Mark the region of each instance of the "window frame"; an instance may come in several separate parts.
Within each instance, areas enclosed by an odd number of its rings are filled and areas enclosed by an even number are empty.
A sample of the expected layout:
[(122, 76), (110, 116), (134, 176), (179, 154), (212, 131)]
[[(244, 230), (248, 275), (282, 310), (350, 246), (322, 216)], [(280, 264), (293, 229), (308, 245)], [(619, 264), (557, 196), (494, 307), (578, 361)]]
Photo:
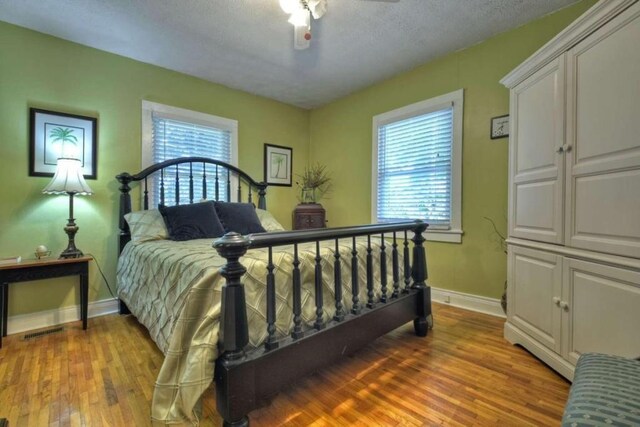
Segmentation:
[(379, 127), (402, 120), (436, 111), (453, 106), (451, 174), (451, 215), (450, 226), (446, 228), (429, 228), (423, 235), (428, 241), (435, 241), (461, 243), (463, 234), (462, 225), (462, 155), (463, 133), (464, 89), (460, 89), (449, 93), (415, 103), (374, 116), (372, 120), (372, 157), (371, 218), (372, 223), (377, 223), (378, 179), (378, 133)]
[[(186, 109), (144, 100), (142, 100), (142, 134), (141, 147), (142, 153), (141, 157), (142, 169), (154, 165), (152, 145), (153, 131), (153, 121), (152, 116), (154, 112), (168, 118), (205, 126), (213, 127), (221, 130), (230, 132), (230, 141), (231, 165), (238, 167), (238, 121), (206, 113)], [(237, 176), (231, 176), (232, 188), (237, 187)], [(231, 201), (236, 201), (237, 195), (235, 191), (231, 191)], [(151, 200), (153, 200), (153, 185), (149, 190)]]

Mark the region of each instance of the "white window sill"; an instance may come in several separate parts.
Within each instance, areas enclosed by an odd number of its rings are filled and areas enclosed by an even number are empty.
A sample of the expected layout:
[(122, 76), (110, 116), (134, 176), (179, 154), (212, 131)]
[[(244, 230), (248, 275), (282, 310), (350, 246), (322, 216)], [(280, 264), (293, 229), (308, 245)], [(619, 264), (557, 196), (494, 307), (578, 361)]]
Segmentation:
[(461, 230), (428, 230), (423, 233), (423, 237), (428, 241), (446, 242), (453, 243), (461, 243), (463, 231)]

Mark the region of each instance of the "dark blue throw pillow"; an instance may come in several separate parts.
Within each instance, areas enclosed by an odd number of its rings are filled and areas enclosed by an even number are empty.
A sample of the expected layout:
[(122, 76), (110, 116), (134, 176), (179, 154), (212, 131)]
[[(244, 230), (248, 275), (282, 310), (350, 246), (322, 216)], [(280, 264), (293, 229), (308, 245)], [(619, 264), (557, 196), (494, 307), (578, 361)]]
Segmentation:
[(163, 206), (159, 206), (159, 210), (166, 224), (170, 239), (177, 241), (183, 241), (195, 239), (210, 238), (220, 237), (225, 233), (224, 229), (217, 215), (213, 202), (207, 202), (167, 207)]
[(224, 228), (225, 232), (236, 232), (242, 235), (254, 233), (261, 233), (266, 231), (262, 226), (256, 213), (253, 204), (247, 203), (237, 203), (221, 202), (215, 201), (215, 208), (219, 218)]

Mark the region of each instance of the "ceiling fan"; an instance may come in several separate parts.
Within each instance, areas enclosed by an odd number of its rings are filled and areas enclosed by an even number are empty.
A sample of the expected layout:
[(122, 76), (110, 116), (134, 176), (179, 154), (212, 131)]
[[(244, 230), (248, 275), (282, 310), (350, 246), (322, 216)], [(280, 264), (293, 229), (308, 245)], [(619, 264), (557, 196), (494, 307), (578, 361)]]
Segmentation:
[[(327, 12), (327, 0), (279, 0), (280, 6), (284, 12), (290, 15), (288, 22), (294, 26), (294, 48), (300, 50), (306, 49), (310, 46), (311, 34), (311, 16), (315, 20), (319, 19)], [(362, 1), (395, 3), (401, 0), (361, 0)]]

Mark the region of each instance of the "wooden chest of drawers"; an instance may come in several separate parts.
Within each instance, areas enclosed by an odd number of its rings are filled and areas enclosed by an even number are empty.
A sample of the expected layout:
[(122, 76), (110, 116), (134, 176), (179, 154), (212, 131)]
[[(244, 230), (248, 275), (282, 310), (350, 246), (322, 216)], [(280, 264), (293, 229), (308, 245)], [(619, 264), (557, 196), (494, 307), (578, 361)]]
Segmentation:
[(319, 204), (298, 204), (293, 213), (293, 229), (298, 230), (320, 228), (326, 228), (326, 210)]

